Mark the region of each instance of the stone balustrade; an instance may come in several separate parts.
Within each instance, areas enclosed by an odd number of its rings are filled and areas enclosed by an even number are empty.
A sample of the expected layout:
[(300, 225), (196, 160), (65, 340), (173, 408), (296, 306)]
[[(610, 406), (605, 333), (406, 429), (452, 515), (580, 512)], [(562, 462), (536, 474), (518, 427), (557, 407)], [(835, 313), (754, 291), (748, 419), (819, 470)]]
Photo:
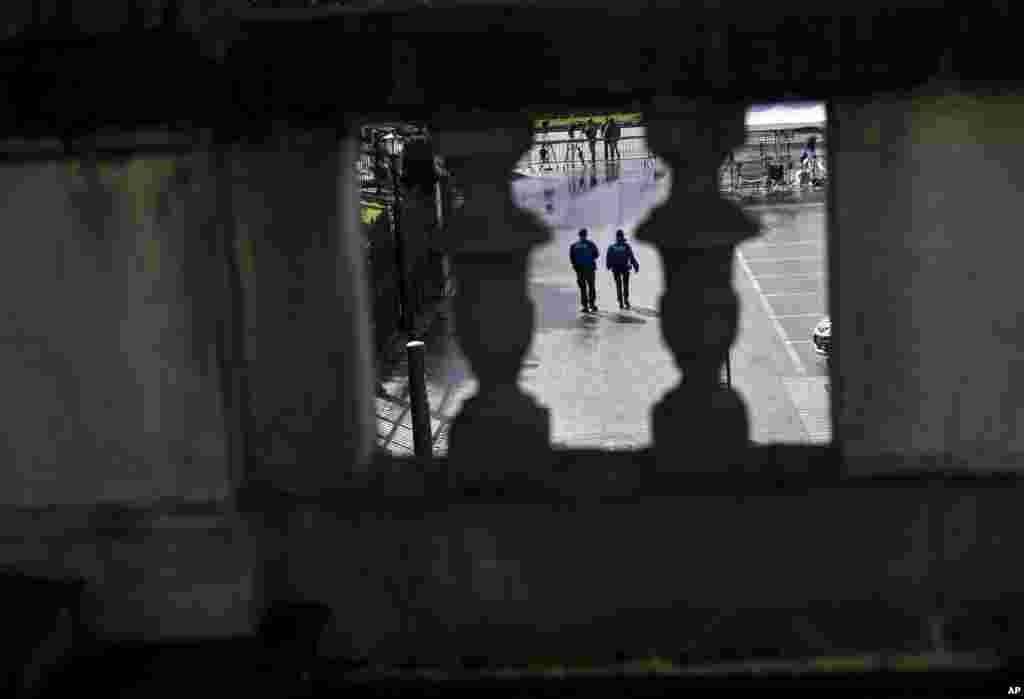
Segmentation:
[[(455, 306), (458, 340), (481, 386), (454, 421), (449, 457), (430, 463), (370, 456), (368, 305), (358, 223), (358, 185), (347, 162), (357, 157), (354, 141), (327, 130), (304, 140), (287, 134), (223, 151), (197, 175), (220, 197), (180, 231), (202, 227), (212, 255), (237, 242), (234, 266), (211, 265), (206, 289), (235, 296), (215, 314), (231, 400), (251, 401), (251, 413), (232, 403), (224, 410), (222, 439), (233, 447), (221, 484), (234, 495), (207, 503), (209, 517), (174, 507), (164, 520), (156, 502), (135, 502), (144, 514), (114, 526), (82, 511), (121, 513), (124, 507), (94, 505), (104, 485), (83, 457), (64, 491), (71, 503), (25, 510), (10, 504), (0, 550), (7, 565), (54, 577), (74, 575), (88, 581), (91, 627), (112, 637), (216, 636), (249, 632), (270, 600), (321, 600), (336, 613), (321, 652), (383, 664), (518, 663), (580, 654), (600, 661), (654, 651), (689, 659), (723, 655), (722, 638), (704, 641), (703, 629), (723, 624), (736, 640), (753, 627), (727, 621), (770, 609), (780, 624), (820, 606), (871, 607), (872, 634), (853, 640), (843, 635), (864, 618), (795, 631), (808, 653), (893, 646), (909, 649), (942, 645), (930, 620), (955, 617), (1004, 599), (1003, 614), (1017, 613), (1019, 527), (1018, 476), (978, 473), (1020, 468), (996, 448), (1008, 444), (1015, 406), (982, 414), (955, 435), (968, 406), (987, 405), (1005, 377), (992, 370), (981, 388), (943, 383), (948, 408), (929, 393), (949, 364), (947, 353), (935, 352), (916, 374), (895, 361), (883, 364), (885, 383), (868, 380), (882, 350), (866, 341), (836, 360), (845, 404), (875, 406), (873, 416), (838, 410), (861, 475), (852, 478), (839, 448), (751, 446), (747, 412), (737, 391), (719, 384), (719, 371), (737, 332), (738, 302), (730, 277), (734, 247), (758, 233), (752, 221), (718, 193), (718, 159), (743, 141), (743, 102), (723, 99), (656, 99), (644, 108), (651, 150), (672, 169), (672, 195), (643, 225), (636, 238), (658, 248), (667, 284), (660, 305), (663, 337), (683, 377), (651, 410), (653, 448), (631, 453), (552, 450), (548, 413), (516, 385), (534, 330), (534, 310), (526, 292), (529, 252), (550, 239), (542, 223), (512, 203), (508, 176), (531, 142), (525, 114), (444, 111), (436, 117), (439, 150), (459, 174), (466, 200), (448, 222), (441, 245), (453, 256), (460, 289)], [(846, 193), (882, 177), (886, 188), (833, 199), (832, 221), (846, 226), (839, 253), (867, 269), (893, 247), (894, 230), (911, 231), (879, 278), (918, 290), (893, 301), (932, 331), (932, 347), (955, 342), (933, 293), (950, 292), (949, 275), (969, 248), (979, 269), (996, 244), (971, 246), (956, 231), (971, 231), (971, 221), (936, 195), (954, 172), (959, 187), (972, 187), (963, 162), (986, 171), (999, 188), (972, 192), (1009, 220), (1016, 194), (992, 151), (960, 149), (988, 127), (1002, 152), (1015, 153), (1018, 118), (988, 103), (969, 105), (972, 129), (960, 130), (933, 105), (919, 102), (913, 109), (846, 106), (843, 138), (829, 138), (831, 168)], [(186, 501), (204, 466), (174, 455), (161, 464), (161, 494)], [(980, 314), (972, 326), (1006, 367), (1015, 361), (1013, 327)], [(421, 99), (412, 40), (395, 91), (373, 93), (397, 109)], [(82, 209), (95, 251), (109, 249), (112, 204), (95, 200)], [(35, 256), (45, 258), (61, 217), (33, 205)], [(877, 343), (894, 327), (888, 315), (857, 310), (849, 327)], [(176, 292), (175, 275), (193, 271), (197, 247), (146, 279)], [(723, 35), (711, 33), (710, 47), (693, 50), (718, 68), (715, 89), (738, 63), (718, 50)], [(9, 192), (51, 192), (62, 184), (45, 172), (31, 179), (9, 173)], [(138, 404), (126, 390), (124, 402), (104, 413), (103, 427), (123, 430)], [(188, 12), (209, 32), (219, 61), (231, 42), (216, 40), (217, 13)], [(879, 453), (879, 447), (916, 440), (944, 456)], [(170, 387), (148, 392), (150, 409), (187, 404)], [(36, 425), (65, 407), (62, 397), (44, 406), (20, 416)], [(126, 282), (107, 302), (145, 295), (148, 286)], [(886, 310), (886, 298), (863, 282), (865, 306)], [(907, 634), (890, 622), (895, 608), (912, 618)], [(83, 289), (105, 270), (74, 269)], [(113, 353), (96, 349), (90, 366), (107, 367)], [(923, 219), (935, 224), (923, 244), (914, 238)], [(100, 327), (113, 337), (119, 320), (108, 313)], [(100, 342), (63, 343), (69, 355)], [(678, 56), (661, 57), (662, 70), (678, 70)], [(894, 384), (913, 397), (893, 400), (887, 392)], [(831, 260), (831, 285), (839, 289), (838, 261)], [(771, 646), (771, 631), (745, 653)], [(1000, 296), (975, 292), (979, 308)], [(76, 366), (60, 379), (70, 383), (83, 374)], [(98, 395), (96, 372), (83, 395)], [(901, 363), (918, 348), (900, 345)], [(881, 195), (906, 194), (900, 207)], [(154, 361), (152, 376), (172, 375)]]

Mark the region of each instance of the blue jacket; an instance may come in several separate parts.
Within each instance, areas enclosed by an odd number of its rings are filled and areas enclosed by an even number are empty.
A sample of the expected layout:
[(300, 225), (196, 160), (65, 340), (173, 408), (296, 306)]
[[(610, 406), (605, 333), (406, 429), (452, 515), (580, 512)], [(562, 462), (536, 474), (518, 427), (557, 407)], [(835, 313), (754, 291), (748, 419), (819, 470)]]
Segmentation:
[(606, 256), (607, 269), (615, 271), (628, 271), (631, 266), (637, 272), (639, 269), (639, 265), (634, 255), (630, 245), (626, 242), (617, 242), (609, 246)]
[(570, 246), (570, 261), (574, 269), (587, 270), (592, 270), (596, 269), (596, 262), (600, 255), (599, 249), (593, 241), (589, 240), (581, 240), (574, 243)]

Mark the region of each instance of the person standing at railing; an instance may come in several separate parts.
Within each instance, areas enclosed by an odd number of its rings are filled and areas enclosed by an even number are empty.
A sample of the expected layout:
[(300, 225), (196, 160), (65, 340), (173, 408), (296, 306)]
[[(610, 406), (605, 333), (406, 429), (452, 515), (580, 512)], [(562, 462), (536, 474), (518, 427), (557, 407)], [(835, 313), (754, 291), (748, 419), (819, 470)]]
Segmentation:
[(569, 164), (574, 164), (577, 154), (578, 154), (581, 163), (585, 163), (583, 152), (576, 137), (577, 127), (575, 123), (569, 123), (568, 134), (567, 154), (566, 159)]
[(585, 155), (582, 144), (582, 139), (584, 135), (585, 125), (581, 123), (576, 128), (577, 135), (573, 144), (579, 157), (581, 165), (585, 165)]
[(608, 122), (605, 129), (606, 159), (607, 160), (610, 152), (611, 157), (617, 160), (621, 159), (618, 147), (618, 142), (621, 136), (621, 127), (612, 116)]
[(587, 139), (591, 157), (591, 164), (596, 166), (596, 142), (598, 134), (598, 129), (591, 118), (586, 123), (584, 133)]
[(545, 167), (549, 166), (549, 157), (550, 153), (548, 144), (549, 138), (549, 122), (545, 120), (540, 123), (540, 132), (538, 135), (538, 139), (540, 142), (540, 149), (539, 153), (541, 165)]
[(806, 163), (812, 174), (812, 179), (814, 173), (817, 169), (816, 144), (817, 140), (817, 136), (811, 136), (807, 142), (804, 151), (801, 156), (801, 164)]

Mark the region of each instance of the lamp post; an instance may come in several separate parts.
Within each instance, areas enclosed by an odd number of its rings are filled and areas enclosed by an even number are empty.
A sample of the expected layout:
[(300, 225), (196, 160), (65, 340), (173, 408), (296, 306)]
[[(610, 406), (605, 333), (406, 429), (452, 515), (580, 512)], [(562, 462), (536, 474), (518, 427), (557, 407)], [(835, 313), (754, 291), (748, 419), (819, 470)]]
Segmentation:
[(430, 419), (425, 380), (425, 344), (415, 336), (413, 313), (410, 305), (412, 296), (407, 275), (405, 241), (401, 226), (401, 194), (398, 161), (398, 136), (393, 131), (388, 141), (392, 187), (392, 196), (390, 201), (391, 219), (395, 243), (395, 254), (399, 287), (400, 319), (400, 329), (405, 334), (408, 363), (410, 398), (415, 453), (418, 458), (425, 460), (432, 456)]

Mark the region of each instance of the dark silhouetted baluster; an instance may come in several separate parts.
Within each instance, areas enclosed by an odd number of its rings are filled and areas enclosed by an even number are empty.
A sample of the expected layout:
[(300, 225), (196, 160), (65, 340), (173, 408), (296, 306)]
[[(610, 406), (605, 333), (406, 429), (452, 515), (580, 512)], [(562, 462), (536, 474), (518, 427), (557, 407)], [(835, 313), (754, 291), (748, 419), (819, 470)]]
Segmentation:
[(745, 405), (737, 392), (721, 383), (722, 368), (737, 333), (739, 302), (731, 283), (735, 246), (756, 234), (759, 227), (735, 205), (721, 198), (717, 176), (723, 154), (743, 144), (745, 105), (661, 100), (654, 105), (646, 134), (651, 150), (668, 164), (673, 174), (670, 200), (653, 212), (636, 237), (657, 247), (663, 260), (666, 289), (660, 304), (663, 337), (684, 376), (680, 384), (665, 395), (652, 411), (652, 432), (660, 466), (693, 470), (721, 470), (739, 462), (750, 437)]
[[(454, 303), (458, 341), (480, 383), (478, 393), (466, 401), (452, 426), (449, 453), (464, 474), (476, 471), (495, 474), (514, 464), (514, 468), (536, 468), (533, 456), (544, 457), (549, 453), (550, 420), (547, 410), (540, 407), (516, 385), (522, 362), (531, 342), (535, 325), (533, 304), (527, 295), (526, 280), (529, 250), (548, 241), (549, 235), (538, 219), (514, 205), (509, 185), (511, 170), (532, 141), (528, 126), (488, 129), (463, 123), (443, 127), (438, 142), (451, 170), (465, 186), (465, 205), (452, 216), (443, 241), (453, 257), (458, 290)], [(499, 455), (503, 453), (515, 454), (506, 465)]]

